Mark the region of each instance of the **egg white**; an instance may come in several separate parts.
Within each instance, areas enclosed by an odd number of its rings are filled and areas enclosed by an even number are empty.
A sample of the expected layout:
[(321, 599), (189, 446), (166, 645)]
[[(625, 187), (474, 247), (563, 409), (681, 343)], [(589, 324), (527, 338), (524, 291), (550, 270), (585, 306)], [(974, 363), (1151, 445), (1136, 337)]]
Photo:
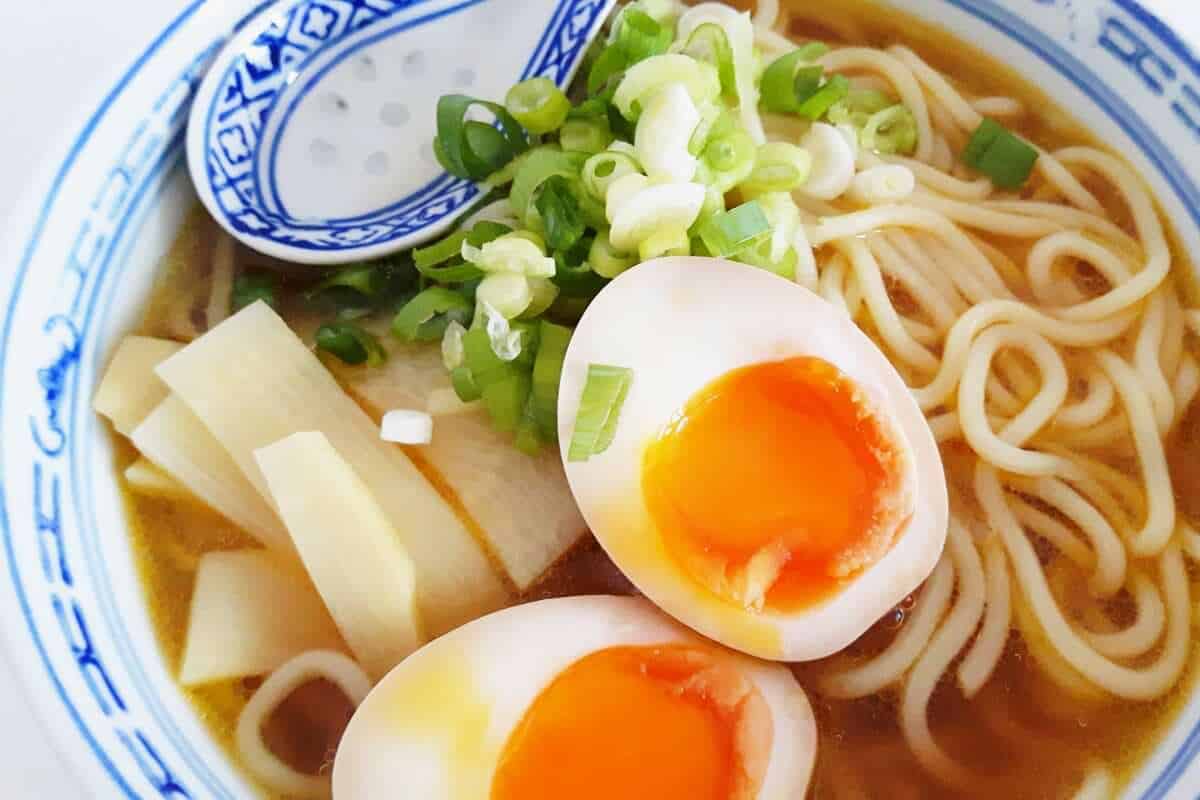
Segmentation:
[[(334, 800), (371, 800), (392, 796), (424, 800), (483, 800), (490, 795), (492, 778), (509, 737), (537, 696), (567, 667), (595, 651), (617, 646), (650, 646), (672, 644), (704, 644), (699, 637), (665, 617), (640, 597), (580, 596), (541, 601), (509, 608), (478, 619), (426, 645), (391, 671), (359, 706), (339, 745), (332, 776)], [(773, 730), (768, 766), (757, 800), (793, 800), (804, 795), (815, 760), (816, 724), (806, 696), (788, 670), (727, 651), (726, 657), (759, 691), (770, 710)]]
[[(924, 417), (902, 379), (883, 354), (844, 313), (801, 286), (759, 269), (717, 258), (671, 257), (645, 262), (618, 276), (594, 299), (575, 329), (565, 360), (558, 407), (560, 445), (570, 487), (591, 530), (618, 567), (655, 604), (690, 627), (723, 644), (761, 658), (794, 661), (822, 658), (847, 646), (930, 575), (942, 551), (947, 531), (948, 496), (939, 452)], [(643, 452), (694, 394), (719, 376), (744, 365), (805, 355), (826, 359), (853, 380), (905, 438), (914, 468), (915, 513), (892, 548), (830, 599), (798, 611), (750, 610), (721, 597), (689, 576), (668, 552), (645, 505), (641, 484)], [(629, 367), (635, 375), (619, 416), (615, 438), (607, 450), (581, 462), (569, 462), (567, 454), (589, 363)]]

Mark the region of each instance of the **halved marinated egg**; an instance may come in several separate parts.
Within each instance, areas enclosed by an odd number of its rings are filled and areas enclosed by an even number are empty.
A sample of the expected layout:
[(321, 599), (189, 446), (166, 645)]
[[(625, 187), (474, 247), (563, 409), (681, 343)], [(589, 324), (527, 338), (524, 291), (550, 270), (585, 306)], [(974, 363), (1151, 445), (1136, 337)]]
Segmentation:
[[(672, 616), (722, 644), (762, 658), (806, 661), (841, 650), (920, 584), (934, 568), (946, 539), (948, 498), (939, 452), (918, 405), (886, 357), (842, 312), (800, 286), (759, 269), (723, 260), (679, 257), (645, 262), (614, 279), (593, 301), (576, 328), (565, 361), (559, 397), (559, 434), (568, 480), (585, 519), (610, 557), (644, 594)], [(590, 366), (624, 367), (631, 379), (608, 446), (593, 453), (570, 447)]]
[(695, 636), (637, 597), (577, 596), (521, 605), (483, 617), (430, 643), (393, 669), (358, 708), (339, 746), (333, 770), (333, 796), (338, 800), (371, 800), (391, 796), (427, 800), (607, 800), (614, 798), (653, 798), (657, 800), (786, 800), (803, 797), (813, 768), (816, 743), (815, 722), (807, 698), (788, 670), (731, 652)]

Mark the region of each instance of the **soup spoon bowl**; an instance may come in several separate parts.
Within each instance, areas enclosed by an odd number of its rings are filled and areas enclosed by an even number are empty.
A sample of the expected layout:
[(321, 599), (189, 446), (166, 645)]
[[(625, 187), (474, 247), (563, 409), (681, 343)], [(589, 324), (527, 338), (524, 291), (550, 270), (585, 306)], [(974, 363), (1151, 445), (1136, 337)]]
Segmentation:
[(425, 0), (355, 4), (326, 4), (281, 0), (260, 11), (227, 42), (201, 84), (190, 113), (186, 143), (189, 169), (201, 200), (218, 223), (248, 247), (273, 257), (309, 264), (346, 263), (408, 249), (445, 231), (484, 195), (476, 183), (446, 173), (433, 152), (437, 99), (448, 93), (495, 99), (518, 80), (546, 77), (566, 88), (616, 0)]

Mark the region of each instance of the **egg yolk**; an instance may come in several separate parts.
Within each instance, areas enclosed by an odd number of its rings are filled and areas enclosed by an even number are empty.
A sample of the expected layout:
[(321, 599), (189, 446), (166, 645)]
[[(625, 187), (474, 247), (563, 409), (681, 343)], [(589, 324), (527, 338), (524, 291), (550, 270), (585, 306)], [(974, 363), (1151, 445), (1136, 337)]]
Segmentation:
[(615, 647), (591, 653), (564, 670), (540, 693), (508, 740), (492, 783), (491, 800), (612, 800), (619, 797), (664, 800), (745, 800), (755, 797), (763, 779), (773, 731), (769, 711), (758, 689), (737, 670), (706, 650), (685, 646)]
[(665, 430), (645, 449), (641, 487), (648, 511), (669, 552), (691, 576), (720, 595), (748, 608), (786, 610), (812, 605), (836, 593), (853, 576), (880, 558), (892, 545), (912, 514), (906, 451), (889, 422), (881, 417), (855, 382), (826, 360), (806, 356), (749, 365), (726, 373), (693, 395)]

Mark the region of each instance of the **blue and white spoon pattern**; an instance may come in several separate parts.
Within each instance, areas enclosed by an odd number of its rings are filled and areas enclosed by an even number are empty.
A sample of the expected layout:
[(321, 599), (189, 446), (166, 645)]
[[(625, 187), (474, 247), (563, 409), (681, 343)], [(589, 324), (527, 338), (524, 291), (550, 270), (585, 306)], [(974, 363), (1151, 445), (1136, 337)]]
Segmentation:
[(432, 153), (437, 98), (446, 93), (462, 93), (489, 100), (500, 99), (512, 84), (527, 77), (546, 76), (565, 88), (616, 0), (282, 0), (259, 13), (229, 41), (200, 86), (188, 124), (186, 156), (201, 201), (221, 225), (249, 247), (274, 257), (312, 264), (346, 263), (409, 248), (442, 233), (480, 197), (476, 184), (445, 173)]

